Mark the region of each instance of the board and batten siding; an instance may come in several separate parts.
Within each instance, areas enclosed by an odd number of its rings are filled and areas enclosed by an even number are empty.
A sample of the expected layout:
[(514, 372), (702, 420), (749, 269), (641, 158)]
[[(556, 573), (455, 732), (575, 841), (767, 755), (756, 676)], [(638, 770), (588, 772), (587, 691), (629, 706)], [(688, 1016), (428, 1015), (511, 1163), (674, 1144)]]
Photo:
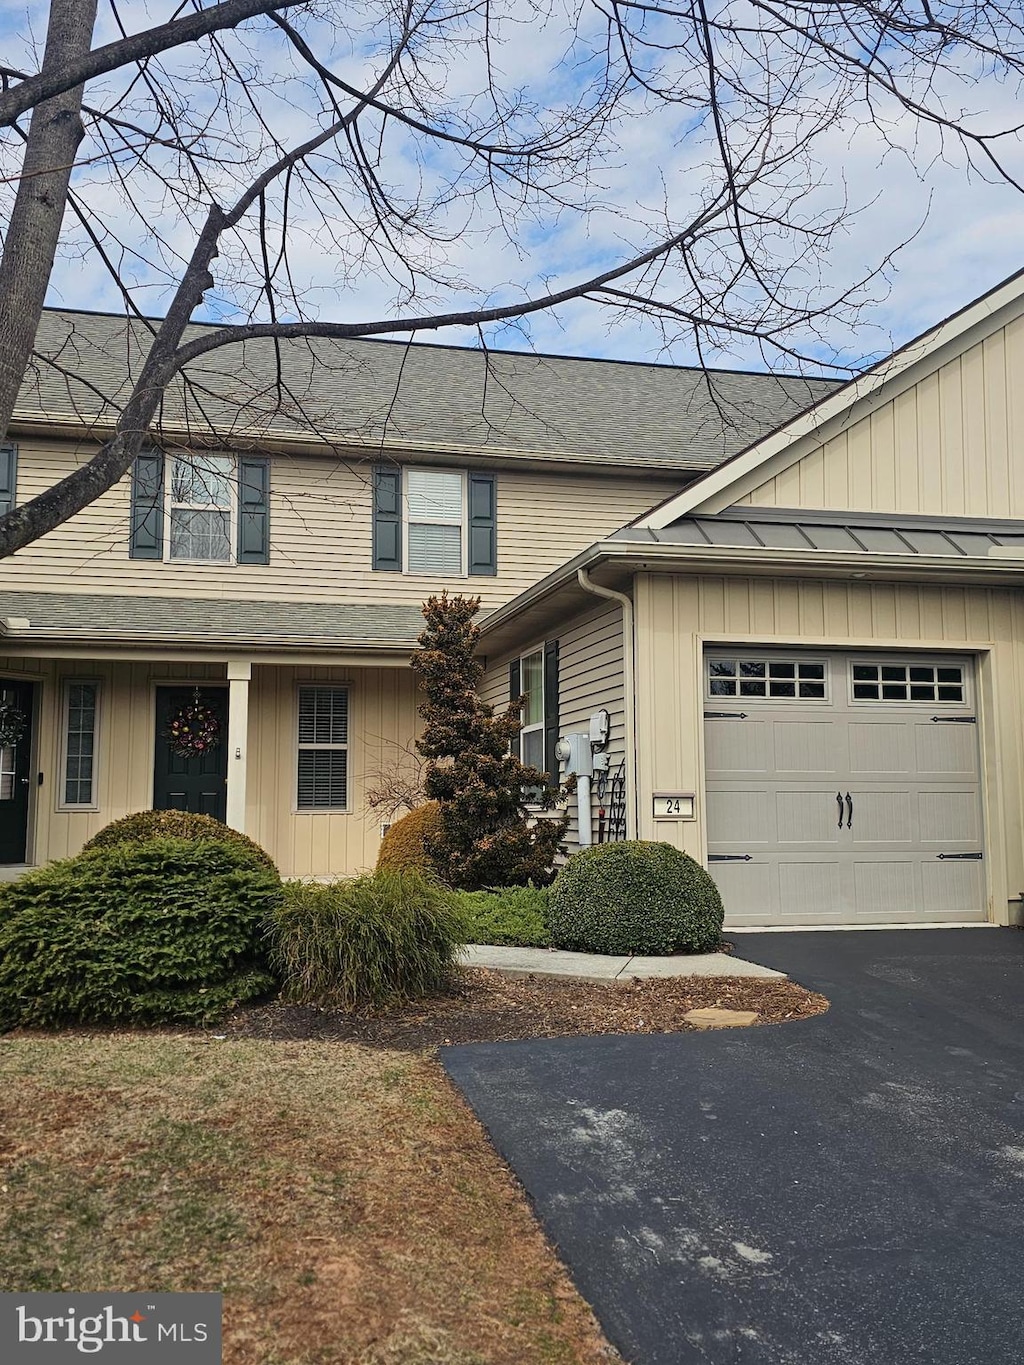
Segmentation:
[[(380, 816), (366, 809), (365, 792), (416, 737), (418, 699), (414, 676), (409, 668), (375, 668), (255, 666), (250, 687), (246, 831), (272, 855), (284, 876), (317, 877), (352, 874), (374, 867), (380, 841)], [(0, 660), (0, 676), (23, 678), (38, 683), (34, 737), (35, 770), (44, 773), (30, 809), (29, 857), (41, 864), (79, 852), (84, 842), (113, 819), (151, 807), (155, 740), (155, 686), (225, 683), (224, 665), (40, 660), (14, 657)], [(349, 812), (296, 811), (297, 737), (297, 688), (303, 682), (343, 683), (350, 687)], [(60, 810), (61, 697), (64, 679), (96, 679), (100, 684), (98, 733), (96, 810)]]
[(978, 342), (795, 463), (737, 499), (742, 504), (770, 507), (891, 512), (1002, 518), (1024, 518), (1024, 319), (1017, 319)]
[[(484, 607), (494, 607), (514, 597), (582, 549), (619, 528), (681, 486), (681, 477), (631, 472), (602, 476), (581, 472), (540, 472), (503, 468), (497, 470), (497, 575), (459, 578), (372, 570), (372, 461), (348, 464), (328, 458), (279, 454), (272, 457), (270, 505), (270, 563), (256, 566), (180, 563), (128, 558), (130, 480), (126, 479), (65, 524), (4, 562), (4, 584), (7, 590), (155, 594), (178, 594), (203, 598), (317, 602), (381, 601), (416, 605), (443, 587), (482, 596)], [(95, 451), (86, 444), (30, 439), (19, 440), (17, 500), (22, 504), (89, 459)]]
[[(610, 717), (610, 742), (607, 750), (613, 772), (622, 764), (625, 754), (622, 608), (614, 602), (576, 616), (558, 633), (559, 649), (559, 734), (588, 730), (590, 716), (601, 708), (608, 710)], [(537, 640), (513, 655), (490, 661), (479, 690), (483, 699), (498, 709), (507, 705), (509, 698), (509, 664), (512, 658), (527, 654), (544, 645), (544, 640)], [(565, 839), (570, 848), (578, 845), (578, 827), (576, 801), (572, 798), (569, 807), (571, 822)]]
[[(643, 574), (636, 578), (637, 684), (640, 838), (665, 838), (704, 863), (706, 854), (703, 748), (703, 648), (718, 643), (772, 645), (803, 649), (879, 647), (932, 653), (946, 650), (976, 656), (985, 830), (985, 856), (991, 919), (1005, 923), (1024, 886), (1022, 778), (1024, 767), (1024, 599), (1012, 589), (737, 577), (710, 577)], [(696, 791), (696, 820), (653, 820), (653, 791)]]

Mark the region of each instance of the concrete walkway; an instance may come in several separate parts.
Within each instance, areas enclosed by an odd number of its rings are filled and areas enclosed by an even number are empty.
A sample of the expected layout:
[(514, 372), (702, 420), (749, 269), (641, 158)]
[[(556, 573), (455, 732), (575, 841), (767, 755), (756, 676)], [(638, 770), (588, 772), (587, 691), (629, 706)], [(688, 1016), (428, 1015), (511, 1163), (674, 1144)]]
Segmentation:
[(698, 976), (785, 978), (786, 973), (725, 953), (678, 955), (661, 957), (597, 955), (540, 948), (505, 947), (482, 945), (469, 945), (463, 950), (462, 961), (465, 966), (491, 969), (513, 976), (531, 975), (569, 978), (610, 984), (635, 978), (666, 978)]

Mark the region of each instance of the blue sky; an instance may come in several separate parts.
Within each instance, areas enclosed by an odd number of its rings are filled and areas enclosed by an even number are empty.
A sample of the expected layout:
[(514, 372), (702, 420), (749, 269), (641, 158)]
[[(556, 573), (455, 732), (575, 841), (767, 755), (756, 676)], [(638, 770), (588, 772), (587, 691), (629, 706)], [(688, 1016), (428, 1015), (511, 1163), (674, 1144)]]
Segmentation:
[[(896, 119), (885, 143), (875, 130), (838, 126), (819, 140), (819, 180), (813, 202), (826, 207), (845, 197), (863, 208), (836, 238), (821, 265), (822, 294), (838, 292), (905, 240), (885, 278), (875, 282), (857, 317), (842, 316), (795, 340), (806, 356), (856, 367), (885, 353), (1024, 267), (1024, 194), (1006, 183), (990, 183), (968, 172), (959, 149)], [(626, 221), (684, 187), (696, 163), (693, 148), (678, 146), (678, 119), (650, 117), (635, 120), (619, 131), (619, 151), (603, 172), (602, 191), (615, 210), (584, 221), (571, 214), (525, 224), (514, 249), (503, 235), (500, 215), (479, 208), (460, 229), (457, 217), (449, 219), (454, 239), (436, 257), (467, 283), (505, 298), (539, 289), (548, 275), (561, 284), (614, 257)], [(685, 339), (666, 349), (656, 329), (638, 318), (612, 321), (595, 304), (579, 303), (552, 314), (534, 316), (522, 329), (491, 332), (491, 340), (502, 347), (637, 360), (695, 361), (694, 350)], [(349, 277), (338, 286), (338, 263), (313, 232), (295, 231), (296, 264), (315, 312), (348, 319), (395, 316), (388, 281), (378, 276)], [(565, 42), (552, 27), (513, 21), (500, 55), (511, 85), (534, 86), (540, 97), (563, 98), (581, 85), (580, 71), (559, 62)], [(119, 298), (100, 267), (71, 254), (56, 269), (49, 302), (71, 307), (115, 309)], [(26, 50), (30, 27), (41, 33), (46, 5), (8, 6), (0, 18), (0, 56), (16, 64), (31, 60)], [(1012, 123), (1017, 115), (1014, 92), (1004, 85), (978, 83), (977, 106), (996, 122)], [(153, 209), (165, 246), (186, 251), (194, 231), (180, 209), (165, 204)], [(173, 7), (162, 0), (125, 0), (120, 11), (132, 27), (167, 18)], [(764, 368), (758, 347), (741, 342), (714, 357), (722, 365)], [(141, 268), (137, 296), (144, 310), (158, 313), (167, 288)], [(356, 32), (345, 49), (339, 38), (335, 44), (342, 61), (357, 70), (365, 57), (367, 33)], [(89, 185), (98, 214), (121, 222), (110, 186)], [(399, 155), (395, 183), (411, 182), (424, 169)], [(472, 89), (471, 54), (445, 74)], [(1018, 141), (1003, 148), (1008, 162), (1024, 176), (1024, 147)], [(429, 333), (425, 339), (474, 344), (472, 333)], [(222, 283), (221, 307), (226, 309), (245, 296)], [(130, 241), (143, 254), (152, 252), (141, 224)], [(523, 10), (522, 0), (509, 0), (512, 20)], [(107, 37), (111, 18), (104, 10), (100, 32)], [(294, 111), (282, 106), (279, 116), (287, 121)]]

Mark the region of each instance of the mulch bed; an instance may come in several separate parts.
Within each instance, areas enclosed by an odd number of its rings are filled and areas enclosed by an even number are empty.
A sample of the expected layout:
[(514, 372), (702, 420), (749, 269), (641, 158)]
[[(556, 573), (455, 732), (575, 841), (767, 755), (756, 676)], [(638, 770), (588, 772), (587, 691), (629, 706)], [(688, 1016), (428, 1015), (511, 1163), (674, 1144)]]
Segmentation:
[(692, 1029), (682, 1016), (691, 1009), (716, 1006), (758, 1012), (758, 1023), (778, 1023), (809, 1018), (828, 1009), (826, 998), (789, 981), (774, 979), (706, 977), (632, 981), (614, 985), (536, 977), (509, 977), (484, 969), (463, 969), (455, 990), (449, 995), (382, 1012), (354, 1015), (313, 1007), (281, 1004), (238, 1009), (221, 1029), (230, 1036), (274, 1040), (338, 1040), (397, 1050), (418, 1051), (449, 1044), (618, 1033), (670, 1033)]

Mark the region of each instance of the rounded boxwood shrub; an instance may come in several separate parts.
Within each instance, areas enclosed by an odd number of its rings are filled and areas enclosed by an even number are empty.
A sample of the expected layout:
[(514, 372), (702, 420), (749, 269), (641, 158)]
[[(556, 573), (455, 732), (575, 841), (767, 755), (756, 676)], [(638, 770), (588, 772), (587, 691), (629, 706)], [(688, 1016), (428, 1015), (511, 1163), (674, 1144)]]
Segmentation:
[(253, 840), (211, 816), (178, 810), (144, 810), (123, 817), (108, 824), (84, 845), (83, 851), (109, 847), (122, 842), (137, 842), (164, 837), (192, 840), (214, 840), (229, 842), (247, 850), (271, 871), (277, 872), (275, 864), (265, 850)]
[(271, 959), (283, 984), (282, 995), (290, 1001), (351, 1010), (388, 1005), (441, 992), (448, 987), (464, 937), (464, 922), (451, 891), (433, 877), (413, 869), (399, 871), (385, 869), (368, 876), (325, 884), (285, 882), (283, 901), (270, 918)]
[(428, 801), (412, 810), (393, 824), (383, 838), (376, 863), (377, 870), (397, 870), (416, 869), (426, 872), (434, 872), (434, 865), (426, 850), (425, 842), (427, 838), (439, 834), (441, 830), (441, 819), (439, 802)]
[(234, 843), (165, 838), (98, 849), (26, 874), (0, 890), (0, 1028), (50, 1026), (72, 1023), (208, 1023), (238, 1003), (265, 993), (276, 984), (265, 959), (264, 922), (283, 894), (279, 877)]
[(719, 943), (724, 911), (717, 887), (707, 872), (689, 856), (665, 842), (630, 841), (583, 848), (571, 856), (556, 878), (549, 895), (548, 922), (554, 947), (594, 953), (656, 955), (714, 950)]

